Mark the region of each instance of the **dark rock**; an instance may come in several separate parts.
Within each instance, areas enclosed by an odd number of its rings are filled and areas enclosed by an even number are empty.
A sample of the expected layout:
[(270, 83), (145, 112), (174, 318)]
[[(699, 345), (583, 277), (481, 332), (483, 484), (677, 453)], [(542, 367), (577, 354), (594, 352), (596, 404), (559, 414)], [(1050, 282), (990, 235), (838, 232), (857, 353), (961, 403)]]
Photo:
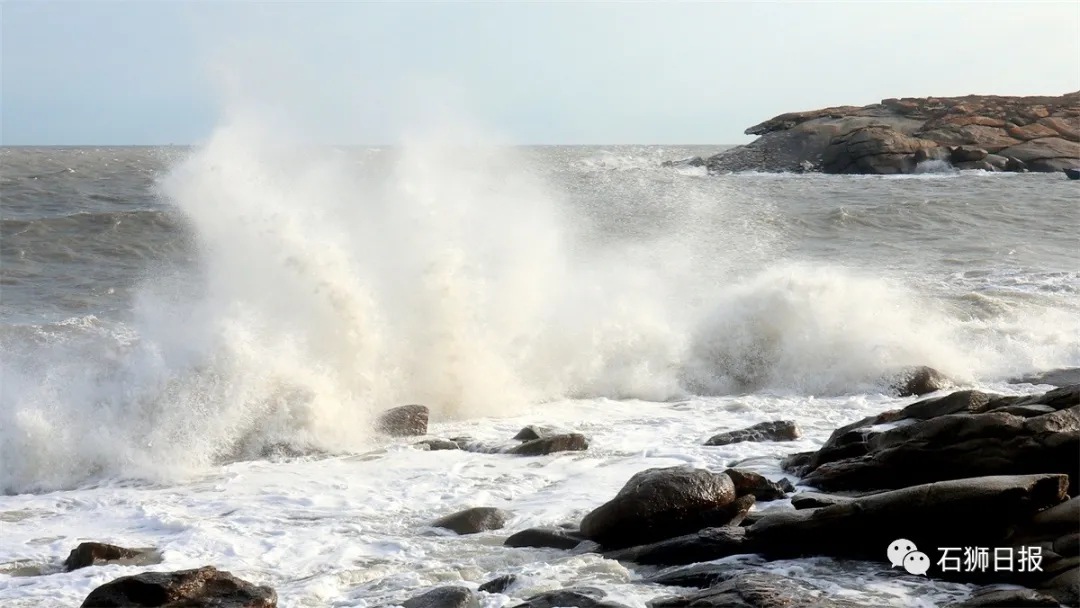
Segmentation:
[(1061, 603), (1068, 606), (1075, 606), (1080, 605), (1080, 567), (1072, 567), (1072, 568), (1055, 576), (1051, 579), (1039, 585), (1036, 589), (1053, 597)]
[(1002, 156), (1010, 156), (1024, 162), (1029, 170), (1041, 172), (1058, 172), (1063, 169), (1075, 166), (1080, 155), (1080, 144), (1060, 137), (1046, 137), (1018, 143), (1001, 151)]
[(788, 455), (781, 459), (781, 469), (798, 476), (802, 476), (805, 470), (809, 468), (813, 457), (817, 452), (799, 452)]
[(376, 430), (387, 435), (396, 437), (413, 436), (421, 436), (427, 434), (427, 429), (429, 417), (429, 411), (427, 407), (422, 405), (405, 405), (389, 409), (376, 419)]
[(479, 608), (479, 603), (474, 593), (466, 587), (448, 586), (434, 589), (414, 598), (409, 599), (402, 603), (403, 608)]
[(776, 482), (777, 486), (784, 492), (788, 494), (795, 492), (796, 488), (792, 482), (785, 478), (782, 478), (780, 481)]
[(1049, 537), (1055, 537), (1062, 534), (1069, 534), (1077, 531), (1080, 526), (1080, 497), (1073, 497), (1068, 500), (1038, 513), (1032, 519), (1032, 524)]
[(706, 165), (706, 161), (702, 158), (698, 156), (678, 160), (670, 160), (661, 162), (661, 166), (666, 167), (702, 167)]
[(899, 397), (914, 396), (919, 396), (947, 388), (951, 383), (944, 375), (932, 368), (925, 366), (919, 366), (903, 369), (893, 381), (891, 387)]
[(572, 530), (544, 528), (530, 528), (513, 534), (504, 541), (504, 546), (516, 547), (553, 548), (567, 550), (572, 549), (586, 539), (579, 532)]
[(993, 589), (986, 592), (975, 594), (967, 600), (956, 603), (949, 604), (944, 608), (1058, 608), (1059, 604), (1057, 600), (1049, 596), (1030, 589), (1013, 589), (1003, 590)]
[(455, 441), (435, 438), (418, 442), (413, 446), (431, 451), (452, 450), (459, 450), (463, 448)]
[[(1080, 532), (1076, 532), (1059, 537), (1054, 542), (1052, 548), (1054, 552), (1064, 557), (1073, 557), (1080, 556)], [(1080, 521), (1077, 525), (1080, 526)]]
[(755, 472), (737, 469), (727, 469), (724, 473), (730, 477), (734, 485), (737, 496), (750, 495), (754, 496), (758, 502), (762, 502), (786, 498), (786, 492), (778, 483), (774, 482)]
[(1031, 417), (1038, 416), (1056, 411), (1054, 408), (1043, 405), (1008, 405), (993, 409), (993, 411), (1026, 418)]
[(795, 509), (799, 510), (816, 508), (841, 504), (846, 504), (852, 502), (856, 498), (811, 492), (805, 492), (793, 495), (791, 501)]
[(913, 173), (917, 163), (914, 156), (920, 149), (937, 147), (938, 143), (909, 136), (890, 127), (874, 125), (862, 128), (850, 133), (835, 137), (823, 152), (823, 170), (827, 173), (850, 174), (864, 173), (875, 174), (898, 174)]
[(791, 441), (799, 439), (803, 434), (794, 421), (779, 420), (760, 423), (747, 428), (718, 434), (710, 438), (705, 445), (716, 446), (721, 446), (735, 443), (751, 441), (755, 442), (770, 441)]
[(117, 562), (133, 565), (149, 565), (161, 563), (161, 556), (152, 549), (130, 549), (108, 544), (93, 542), (83, 542), (71, 551), (64, 563), (65, 571), (69, 572), (78, 569), (104, 563)]
[(586, 451), (590, 443), (582, 434), (572, 433), (544, 437), (527, 441), (509, 450), (510, 454), (526, 456), (538, 456), (567, 451)]
[(986, 150), (969, 146), (957, 146), (951, 150), (950, 160), (954, 164), (969, 162), (983, 161), (989, 154)]
[(479, 586), (477, 590), (484, 592), (495, 594), (499, 594), (504, 592), (517, 582), (517, 577), (511, 573), (491, 580)]
[(581, 523), (581, 534), (608, 549), (640, 545), (697, 531), (706, 527), (723, 525), (736, 514), (724, 509), (736, 500), (734, 483), (726, 474), (682, 466), (648, 469), (633, 475), (615, 497), (586, 515)]
[(1071, 385), (1080, 385), (1080, 368), (1063, 368), (1029, 375), (1009, 381), (1017, 385), (1021, 383), (1039, 385), (1049, 385), (1059, 387), (1063, 387)]
[(924, 420), (957, 413), (980, 413), (986, 411), (991, 407), (992, 395), (973, 390), (961, 390), (939, 397), (919, 401), (900, 410), (897, 420), (911, 419)]
[(742, 572), (707, 589), (687, 596), (659, 598), (648, 603), (651, 608), (703, 608), (707, 607), (724, 608), (855, 608), (864, 605), (853, 601), (831, 597), (828, 593), (800, 580), (764, 573)]
[(523, 603), (517, 605), (513, 608), (626, 608), (620, 604), (604, 601), (605, 592), (599, 589), (591, 587), (576, 587), (547, 592), (527, 598)]
[(948, 162), (950, 159), (950, 152), (948, 148), (938, 147), (931, 148), (921, 148), (914, 153), (914, 162), (919, 163), (930, 161), (941, 161)]
[(529, 441), (539, 439), (556, 434), (552, 428), (548, 427), (534, 425), (530, 425), (521, 429), (513, 438), (514, 440)]
[(978, 170), (988, 172), (994, 172), (1002, 170), (993, 164), (984, 160), (982, 161), (972, 161), (962, 162), (954, 164), (954, 167), (960, 170)]
[(505, 524), (511, 515), (505, 511), (491, 507), (474, 507), (441, 518), (430, 525), (434, 527), (448, 529), (460, 535), (472, 534), (484, 531), (501, 529)]
[(1005, 171), (1021, 173), (1028, 172), (1026, 163), (1012, 156), (1005, 156), (1007, 163), (1006, 161)]
[(1007, 158), (996, 154), (988, 154), (982, 162), (983, 162), (989, 165), (996, 171), (1006, 171), (1009, 164)]
[(277, 606), (277, 596), (272, 588), (265, 586), (256, 586), (210, 566), (197, 569), (172, 572), (145, 572), (137, 575), (121, 577), (94, 589), (81, 604), (82, 608), (166, 607), (185, 608), (273, 608)]
[(725, 526), (716, 528), (707, 528), (696, 533), (641, 546), (606, 552), (604, 556), (610, 559), (631, 562), (644, 565), (660, 565), (667, 566), (691, 564), (710, 561), (734, 555), (754, 553), (753, 547), (747, 543), (747, 528), (738, 526)]
[(660, 572), (643, 580), (646, 583), (689, 588), (709, 588), (738, 574), (743, 569), (729, 564), (706, 563), (704, 564), (697, 564), (672, 570)]

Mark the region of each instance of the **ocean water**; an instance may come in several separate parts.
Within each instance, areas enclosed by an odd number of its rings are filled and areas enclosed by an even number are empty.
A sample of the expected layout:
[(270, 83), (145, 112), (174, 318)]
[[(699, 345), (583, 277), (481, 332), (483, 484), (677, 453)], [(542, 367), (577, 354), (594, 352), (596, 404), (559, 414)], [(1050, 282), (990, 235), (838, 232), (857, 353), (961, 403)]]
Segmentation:
[[(780, 479), (779, 456), (817, 447), (838, 425), (913, 401), (891, 396), (888, 378), (906, 365), (931, 365), (963, 386), (1016, 394), (1041, 388), (1007, 383), (1020, 374), (1080, 363), (1080, 188), (1062, 175), (933, 171), (902, 177), (748, 174), (709, 176), (700, 168), (661, 168), (660, 161), (712, 153), (718, 148), (641, 146), (498, 148), (448, 145), (436, 137), (387, 148), (294, 147), (238, 127), (220, 130), (199, 148), (3, 148), (0, 178), (0, 606), (75, 606), (98, 584), (146, 569), (180, 569), (210, 564), (277, 590), (282, 607), (388, 607), (439, 584), (477, 585), (502, 574), (519, 574), (519, 586), (481, 599), (486, 607), (508, 606), (535, 592), (573, 585), (599, 586), (630, 607), (679, 590), (636, 582), (656, 570), (623, 565), (596, 555), (501, 546), (506, 536), (525, 527), (576, 523), (643, 468), (684, 464), (720, 470), (734, 462)], [(589, 451), (534, 458), (415, 449), (412, 439), (385, 439), (370, 432), (373, 415), (406, 402), (432, 408), (431, 435), (505, 444), (525, 424), (551, 424), (589, 436)], [(819, 559), (761, 564), (873, 606), (936, 606), (969, 590), (891, 571), (884, 565)], [(57, 564), (84, 539), (160, 550), (162, 565), (107, 565), (62, 574)], [(471, 506), (497, 506), (513, 513), (504, 530), (462, 537), (429, 528), (432, 519)], [(703, 446), (711, 434), (778, 418), (797, 420), (806, 435), (796, 442)], [(755, 508), (791, 508), (781, 500)]]

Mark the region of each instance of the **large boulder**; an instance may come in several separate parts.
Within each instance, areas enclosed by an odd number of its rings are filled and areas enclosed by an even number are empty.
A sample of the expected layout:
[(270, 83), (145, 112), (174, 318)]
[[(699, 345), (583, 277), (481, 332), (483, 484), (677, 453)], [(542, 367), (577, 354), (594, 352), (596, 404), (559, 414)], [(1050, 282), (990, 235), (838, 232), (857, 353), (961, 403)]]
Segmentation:
[(421, 595), (409, 599), (402, 603), (403, 608), (479, 608), (479, 602), (473, 592), (465, 587), (451, 586), (436, 588)]
[(784, 441), (793, 441), (802, 437), (802, 431), (794, 421), (780, 420), (759, 423), (747, 428), (725, 432), (715, 435), (705, 442), (707, 446), (720, 446), (743, 442)]
[(154, 549), (131, 549), (109, 544), (94, 542), (83, 542), (71, 551), (64, 563), (64, 569), (69, 572), (74, 570), (105, 563), (122, 563), (134, 565), (148, 565), (161, 563), (161, 556)]
[(183, 608), (273, 608), (277, 606), (276, 592), (268, 586), (257, 586), (210, 566), (197, 569), (172, 572), (145, 572), (137, 575), (121, 577), (94, 589), (81, 604), (82, 608), (138, 608), (154, 607)]
[(605, 600), (606, 594), (603, 590), (593, 587), (575, 587), (545, 592), (528, 598), (523, 603), (517, 604), (513, 608), (628, 608), (623, 605)]
[(418, 436), (426, 435), (429, 418), (429, 410), (426, 406), (415, 404), (396, 407), (382, 413), (376, 420), (375, 426), (377, 431), (393, 437)]
[(606, 549), (615, 549), (648, 543), (689, 533), (708, 527), (724, 525), (745, 511), (745, 505), (736, 504), (736, 490), (731, 478), (725, 474), (683, 466), (647, 469), (634, 475), (614, 498), (586, 515), (581, 524), (581, 533), (587, 538), (598, 543)]
[(501, 529), (509, 519), (510, 514), (500, 509), (491, 507), (474, 507), (442, 517), (431, 524), (432, 527), (447, 529), (461, 535), (473, 534), (485, 531)]
[(567, 451), (586, 451), (590, 444), (584, 435), (577, 433), (564, 434), (550, 435), (529, 440), (508, 450), (510, 454), (525, 456), (538, 456)]
[[(992, 170), (1023, 171), (1029, 158), (1031, 171), (1058, 171), (1064, 162), (1080, 157), (1069, 144), (1080, 142), (1080, 91), (1054, 97), (1039, 96), (1025, 97), (979, 96), (889, 99), (863, 107), (847, 106), (784, 114), (747, 129), (746, 134), (760, 136), (753, 143), (728, 149), (705, 160), (710, 172), (749, 171), (802, 171), (808, 166), (830, 173), (911, 173), (919, 162), (946, 158), (931, 149), (962, 147), (953, 163)], [(987, 161), (988, 155), (997, 155), (1006, 161)]]

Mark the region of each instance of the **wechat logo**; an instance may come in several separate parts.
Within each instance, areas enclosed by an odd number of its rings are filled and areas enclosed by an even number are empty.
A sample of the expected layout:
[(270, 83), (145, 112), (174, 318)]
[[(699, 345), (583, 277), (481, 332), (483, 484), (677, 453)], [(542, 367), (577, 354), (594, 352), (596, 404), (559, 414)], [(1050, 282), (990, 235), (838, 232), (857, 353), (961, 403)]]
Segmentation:
[(929, 557), (924, 553), (919, 551), (912, 541), (904, 539), (898, 539), (890, 544), (887, 551), (887, 556), (893, 567), (903, 567), (909, 574), (916, 575), (924, 575), (929, 570), (930, 564)]

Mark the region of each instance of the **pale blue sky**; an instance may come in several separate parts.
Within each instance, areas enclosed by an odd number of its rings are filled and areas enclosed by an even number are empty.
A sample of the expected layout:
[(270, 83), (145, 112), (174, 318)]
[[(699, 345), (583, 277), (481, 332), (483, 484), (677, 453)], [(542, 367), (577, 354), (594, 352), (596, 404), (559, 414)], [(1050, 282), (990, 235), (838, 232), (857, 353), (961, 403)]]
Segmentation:
[(349, 143), (391, 143), (433, 106), (444, 101), (466, 109), (470, 119), (516, 143), (742, 143), (744, 128), (779, 113), (832, 105), (873, 103), (885, 97), (968, 94), (1055, 94), (1080, 89), (1080, 2), (1035, 3), (907, 2), (666, 3), (318, 2), (7, 0), (2, 4), (2, 144), (147, 144), (200, 142), (226, 116), (258, 105), (314, 137)]

